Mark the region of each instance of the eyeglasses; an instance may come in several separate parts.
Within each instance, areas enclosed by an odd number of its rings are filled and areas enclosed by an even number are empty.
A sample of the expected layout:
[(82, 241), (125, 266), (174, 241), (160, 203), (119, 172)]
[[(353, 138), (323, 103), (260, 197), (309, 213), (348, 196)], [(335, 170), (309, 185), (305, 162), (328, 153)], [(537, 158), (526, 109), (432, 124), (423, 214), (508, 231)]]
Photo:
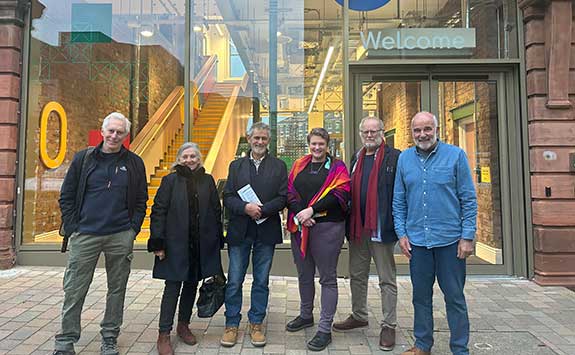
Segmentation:
[(382, 131), (382, 129), (378, 129), (380, 130), (370, 130), (360, 131), (360, 133), (362, 136), (375, 135)]

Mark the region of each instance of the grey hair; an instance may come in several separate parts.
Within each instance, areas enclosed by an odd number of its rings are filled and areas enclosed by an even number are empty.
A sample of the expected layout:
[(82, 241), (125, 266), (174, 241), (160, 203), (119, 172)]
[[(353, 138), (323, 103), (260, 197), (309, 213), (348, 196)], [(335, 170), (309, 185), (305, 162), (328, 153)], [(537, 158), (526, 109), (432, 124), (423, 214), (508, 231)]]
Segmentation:
[(435, 126), (435, 128), (438, 128), (439, 126), (438, 120), (436, 116), (432, 113), (425, 111), (421, 111), (417, 113), (413, 116), (413, 117), (411, 121), (411, 125), (413, 125), (413, 121), (418, 115), (422, 114), (426, 116), (430, 116), (433, 118)]
[(118, 112), (113, 112), (104, 118), (102, 125), (102, 130), (106, 129), (110, 121), (110, 120), (115, 119), (124, 121), (125, 128), (126, 132), (126, 136), (130, 131), (131, 125), (131, 123), (122, 113)]
[(269, 137), (270, 135), (271, 137), (271, 129), (269, 125), (263, 122), (257, 122), (253, 124), (252, 125), (247, 131), (246, 134), (247, 137), (251, 137), (255, 129), (256, 130), (266, 130)]
[(203, 160), (200, 148), (198, 144), (191, 142), (184, 142), (179, 148), (177, 152), (175, 161), (170, 168), (174, 169), (177, 165), (180, 165), (179, 161), (184, 151), (190, 148), (194, 149), (200, 160), (200, 162), (199, 166), (202, 167), (203, 165)]
[(359, 126), (359, 130), (361, 130), (364, 123), (368, 120), (377, 120), (379, 123), (379, 127), (382, 131), (384, 128), (384, 124), (382, 120), (377, 117), (373, 116), (367, 116), (361, 119)]

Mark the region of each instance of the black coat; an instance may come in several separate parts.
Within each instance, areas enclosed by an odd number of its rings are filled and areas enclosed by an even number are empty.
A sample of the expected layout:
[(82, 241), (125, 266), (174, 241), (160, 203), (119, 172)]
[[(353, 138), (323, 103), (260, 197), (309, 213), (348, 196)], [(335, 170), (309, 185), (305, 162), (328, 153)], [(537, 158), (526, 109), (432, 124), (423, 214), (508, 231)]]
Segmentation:
[[(401, 151), (385, 145), (384, 158), (379, 171), (377, 188), (378, 192), (378, 212), (381, 219), (380, 232), (381, 232), (382, 242), (394, 242), (398, 240), (397, 236), (395, 232), (392, 211), (392, 206), (394, 185), (397, 162)], [(359, 151), (357, 151), (353, 156), (350, 168), (350, 177), (354, 174)], [(356, 187), (352, 185), (352, 189), (362, 187)]]
[[(264, 174), (263, 185), (257, 188), (258, 197), (262, 203), (262, 217), (268, 217), (266, 221), (256, 226), (258, 235), (262, 236), (261, 241), (266, 244), (279, 244), (283, 242), (281, 219), (279, 213), (285, 208), (287, 201), (287, 167), (283, 161), (275, 157), (267, 155), (260, 165), (261, 174)], [(244, 211), (246, 203), (239, 196), (237, 191), (246, 185), (251, 184), (254, 188), (250, 172), (252, 165), (248, 155), (238, 159), (230, 163), (228, 177), (224, 191), (224, 205), (229, 211), (229, 224), (227, 229), (226, 242), (230, 245), (238, 245), (247, 237), (248, 223), (255, 223)]]
[(186, 178), (174, 172), (164, 177), (156, 194), (152, 208), (150, 229), (151, 233), (148, 243), (148, 251), (154, 251), (165, 250), (166, 258), (162, 260), (155, 256), (153, 274), (154, 278), (176, 281), (188, 281), (190, 274), (190, 255), (189, 238), (190, 218), (199, 218), (199, 248), (201, 279), (221, 273), (221, 260), (220, 251), (223, 241), (223, 232), (221, 218), (221, 205), (213, 177), (207, 173), (200, 174), (197, 180), (198, 206), (198, 216), (190, 216), (187, 191)]

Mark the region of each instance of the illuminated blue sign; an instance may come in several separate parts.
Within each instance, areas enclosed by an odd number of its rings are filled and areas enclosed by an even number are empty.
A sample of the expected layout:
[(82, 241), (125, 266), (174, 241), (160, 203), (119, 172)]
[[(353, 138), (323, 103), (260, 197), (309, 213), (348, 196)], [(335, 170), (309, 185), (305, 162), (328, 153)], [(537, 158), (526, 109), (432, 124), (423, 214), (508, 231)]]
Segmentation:
[[(374, 10), (383, 6), (390, 2), (392, 0), (349, 0), (349, 7), (351, 10), (362, 11), (369, 11)], [(338, 3), (343, 6), (344, 0), (334, 0)]]

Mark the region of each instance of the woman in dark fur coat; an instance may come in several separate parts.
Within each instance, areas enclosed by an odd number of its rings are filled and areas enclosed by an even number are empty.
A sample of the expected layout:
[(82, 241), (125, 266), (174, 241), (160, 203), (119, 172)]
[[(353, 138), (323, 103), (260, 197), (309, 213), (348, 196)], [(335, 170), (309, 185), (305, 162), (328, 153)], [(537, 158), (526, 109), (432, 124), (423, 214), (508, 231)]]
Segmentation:
[(152, 277), (165, 280), (165, 286), (161, 303), (157, 346), (159, 355), (173, 354), (169, 335), (172, 328), (176, 307), (179, 299), (178, 323), (176, 329), (177, 334), (186, 344), (193, 345), (198, 341), (188, 328), (197, 291), (198, 281), (221, 273), (221, 265), (220, 250), (223, 244), (223, 233), (221, 219), (221, 206), (213, 176), (206, 174), (202, 164), (201, 154), (197, 144), (188, 142), (183, 144), (178, 150), (175, 163), (172, 168), (173, 172), (163, 178), (154, 200), (151, 215), (151, 234), (148, 243), (148, 250), (156, 255)]

